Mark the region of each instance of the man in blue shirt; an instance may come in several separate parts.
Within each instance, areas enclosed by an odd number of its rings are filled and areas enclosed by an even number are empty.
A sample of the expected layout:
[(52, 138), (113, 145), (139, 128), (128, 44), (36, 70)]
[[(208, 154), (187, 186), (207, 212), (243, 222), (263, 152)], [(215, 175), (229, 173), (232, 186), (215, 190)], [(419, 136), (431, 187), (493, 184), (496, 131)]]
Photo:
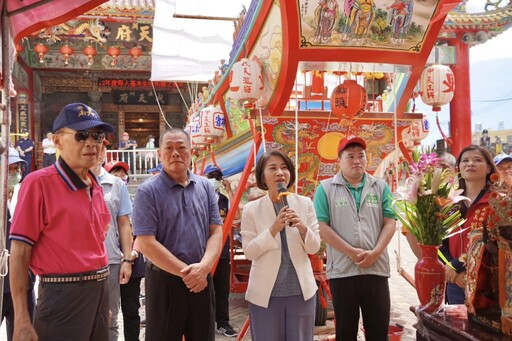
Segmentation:
[(23, 171), (22, 178), (23, 179), (29, 174), (31, 170), (33, 150), (35, 145), (33, 140), (29, 138), (29, 134), (28, 131), (24, 130), (21, 136), (18, 140), (16, 144), (16, 149), (19, 153), (20, 157), (27, 163)]
[(217, 202), (217, 196), (213, 187), (206, 178), (194, 175), (188, 170), (192, 159), (190, 139), (187, 133), (178, 129), (170, 129), (160, 136), (158, 155), (164, 170), (140, 186), (136, 192), (132, 218), (134, 233), (137, 237), (139, 248), (149, 261), (146, 271), (146, 340), (157, 340), (181, 341), (183, 336), (189, 341), (214, 341), (214, 298), (212, 278), (210, 273), (221, 251), (222, 231), (222, 223)]

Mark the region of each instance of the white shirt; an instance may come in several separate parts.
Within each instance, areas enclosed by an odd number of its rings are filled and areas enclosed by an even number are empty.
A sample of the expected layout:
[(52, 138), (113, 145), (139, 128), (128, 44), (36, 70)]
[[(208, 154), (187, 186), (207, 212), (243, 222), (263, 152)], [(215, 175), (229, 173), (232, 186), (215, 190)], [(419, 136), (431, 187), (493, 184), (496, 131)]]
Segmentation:
[(47, 138), (46, 138), (42, 140), (43, 153), (48, 154), (55, 154), (56, 152), (55, 146), (53, 141)]

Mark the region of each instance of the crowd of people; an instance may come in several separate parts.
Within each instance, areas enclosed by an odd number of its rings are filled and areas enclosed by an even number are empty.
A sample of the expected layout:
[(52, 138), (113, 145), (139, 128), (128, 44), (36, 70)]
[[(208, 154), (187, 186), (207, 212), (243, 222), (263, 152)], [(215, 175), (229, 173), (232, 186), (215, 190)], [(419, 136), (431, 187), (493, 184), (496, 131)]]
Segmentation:
[[(53, 162), (44, 168), (23, 176), (31, 146), (26, 135), (9, 151), (7, 247), (10, 251), (10, 271), (4, 291), (2, 317), (6, 319), (9, 340), (118, 340), (118, 313), (122, 310), (125, 340), (139, 340), (141, 280), (145, 278), (146, 312), (146, 340), (214, 341), (216, 332), (232, 338), (238, 334), (229, 321), (230, 257), (223, 226), (233, 199), (233, 190), (220, 167), (211, 164), (200, 177), (191, 171), (192, 151), (188, 133), (172, 128), (161, 135), (156, 152), (162, 169), (138, 187), (133, 203), (128, 194), (130, 163), (116, 160), (106, 162), (106, 133), (114, 133), (114, 127), (102, 121), (95, 109), (81, 103), (65, 105), (55, 120), (52, 132), (47, 134), (45, 154)], [(361, 315), (367, 340), (386, 340), (390, 321), (389, 262), (387, 247), (396, 230), (396, 216), (392, 206), (392, 193), (385, 181), (367, 173), (366, 141), (356, 136), (346, 136), (338, 144), (339, 172), (333, 177), (320, 182), (312, 199), (290, 192), (296, 182), (294, 164), (288, 155), (278, 150), (266, 151), (257, 162), (254, 174), (256, 186), (266, 194), (246, 203), (241, 214), (237, 211), (233, 214), (240, 223), (243, 251), (251, 266), (246, 296), (249, 305), (251, 340), (313, 340), (317, 285), (308, 255), (318, 252), (322, 240), (327, 243), (326, 273), (332, 295), (338, 340), (357, 340)], [(512, 184), (512, 157), (501, 153), (493, 159), (485, 147), (470, 144), (456, 157), (447, 153), (440, 155), (442, 166), (459, 175), (459, 187), (468, 199), (457, 207), (466, 221), (462, 232), (445, 240), (442, 250), (446, 259), (447, 303), (462, 304), (466, 301), (464, 290), (468, 277), (463, 255), (468, 252), (468, 237), (489, 212), (490, 177), (497, 172)], [(34, 276), (39, 276), (38, 298), (34, 301)], [(125, 136), (126, 147), (134, 147)]]

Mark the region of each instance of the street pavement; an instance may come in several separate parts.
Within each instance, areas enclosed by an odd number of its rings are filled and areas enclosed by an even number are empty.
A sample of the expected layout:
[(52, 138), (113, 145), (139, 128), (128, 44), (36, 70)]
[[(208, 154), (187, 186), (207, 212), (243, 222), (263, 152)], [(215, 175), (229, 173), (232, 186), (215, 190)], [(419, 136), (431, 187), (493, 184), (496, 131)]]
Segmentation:
[[(418, 305), (418, 300), (415, 289), (398, 272), (398, 252), (400, 255), (400, 265), (409, 274), (413, 277), (414, 266), (416, 262), (416, 258), (412, 252), (405, 238), (401, 233), (397, 232), (388, 247), (388, 252), (390, 257), (391, 275), (389, 282), (391, 299), (391, 325), (398, 324), (404, 327), (404, 334), (401, 336), (403, 341), (415, 340), (415, 328), (416, 318), (414, 314), (410, 312), (409, 307)], [(248, 315), (248, 305), (244, 298), (244, 294), (235, 293), (230, 295), (230, 321), (235, 330), (239, 331), (242, 327)], [(330, 300), (327, 315), (328, 319), (325, 326), (320, 326), (315, 328), (315, 341), (327, 340), (331, 337), (334, 337), (334, 326), (332, 308)], [(6, 341), (5, 323), (2, 323), (0, 330), (0, 341)], [(216, 341), (227, 341), (236, 339), (217, 334)], [(122, 315), (119, 315), (120, 334), (119, 341), (124, 341), (122, 329)], [(141, 328), (141, 336), (140, 340), (144, 340), (144, 328)], [(249, 331), (244, 340), (251, 340)], [(361, 330), (359, 340), (364, 340), (364, 336)], [(141, 317), (144, 318), (144, 306), (141, 309)]]

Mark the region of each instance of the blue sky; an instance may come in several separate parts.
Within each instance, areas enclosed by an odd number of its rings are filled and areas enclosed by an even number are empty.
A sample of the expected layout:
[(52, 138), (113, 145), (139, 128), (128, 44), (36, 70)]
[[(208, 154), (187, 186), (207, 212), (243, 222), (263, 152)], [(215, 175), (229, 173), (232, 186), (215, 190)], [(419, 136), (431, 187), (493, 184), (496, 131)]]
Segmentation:
[[(472, 110), (471, 117), (471, 125), (474, 132), (476, 123), (481, 123), (483, 129), (496, 130), (501, 120), (505, 129), (512, 129), (512, 49), (510, 45), (512, 41), (512, 27), (500, 35), (484, 43), (470, 48), (470, 61), (471, 103)], [(425, 105), (418, 98), (417, 103), (417, 109), (427, 114), (430, 124), (430, 132), (428, 137), (422, 141), (422, 145), (432, 145), (437, 140), (442, 138), (435, 121), (435, 116), (430, 107)], [(443, 132), (449, 136), (449, 105), (445, 105), (439, 115)], [(485, 0), (472, 0), (467, 6), (467, 10), (472, 13), (484, 11)]]

